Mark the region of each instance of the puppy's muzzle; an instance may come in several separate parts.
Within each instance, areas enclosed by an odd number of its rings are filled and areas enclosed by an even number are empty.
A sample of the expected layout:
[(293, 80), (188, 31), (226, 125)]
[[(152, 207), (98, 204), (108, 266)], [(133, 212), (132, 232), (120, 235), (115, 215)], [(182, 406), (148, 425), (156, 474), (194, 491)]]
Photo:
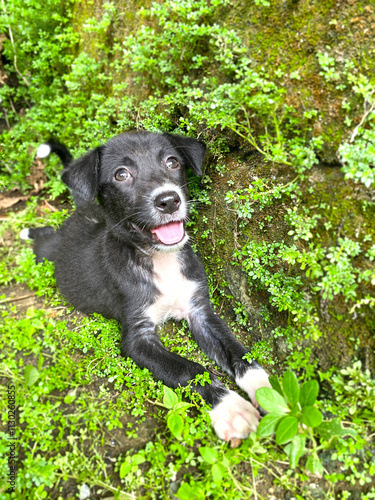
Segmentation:
[(181, 201), (180, 197), (177, 192), (173, 191), (167, 191), (156, 196), (154, 203), (156, 209), (164, 214), (171, 214), (175, 212), (179, 209), (181, 205)]
[(133, 222), (132, 224), (135, 229), (144, 236), (148, 238), (157, 249), (163, 251), (174, 248), (180, 248), (187, 242), (188, 237), (185, 231), (185, 222), (187, 215), (187, 203), (183, 192), (179, 186), (171, 183), (167, 183), (155, 189), (151, 194), (148, 201), (152, 217), (151, 228), (144, 224), (143, 228)]

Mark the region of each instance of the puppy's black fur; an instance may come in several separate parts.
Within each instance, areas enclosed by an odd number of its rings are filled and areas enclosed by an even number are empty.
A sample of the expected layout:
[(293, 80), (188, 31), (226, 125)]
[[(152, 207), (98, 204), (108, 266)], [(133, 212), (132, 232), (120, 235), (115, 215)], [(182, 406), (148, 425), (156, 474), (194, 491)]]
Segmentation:
[[(185, 385), (197, 375), (206, 372), (202, 366), (168, 351), (158, 339), (156, 326), (170, 317), (187, 320), (193, 336), (203, 351), (232, 376), (240, 387), (246, 391), (255, 405), (255, 390), (262, 385), (268, 385), (268, 377), (261, 367), (244, 359), (247, 350), (237, 341), (223, 321), (215, 314), (209, 300), (206, 276), (202, 264), (191, 248), (185, 229), (188, 212), (188, 197), (186, 169), (190, 168), (197, 176), (201, 175), (205, 146), (194, 139), (167, 134), (140, 132), (119, 135), (71, 163), (69, 153), (61, 146), (52, 148), (62, 159), (66, 167), (62, 179), (71, 188), (78, 208), (56, 233), (48, 227), (29, 230), (28, 236), (35, 240), (34, 248), (38, 262), (46, 258), (55, 262), (55, 273), (58, 286), (68, 301), (84, 313), (101, 313), (104, 317), (117, 319), (122, 325), (122, 354), (130, 357), (141, 367), (146, 367), (159, 379), (172, 388)], [(210, 374), (211, 384), (193, 386), (214, 409), (211, 413), (213, 424), (218, 435), (221, 439), (243, 438), (256, 428), (259, 415), (251, 404), (222, 385), (214, 375)]]

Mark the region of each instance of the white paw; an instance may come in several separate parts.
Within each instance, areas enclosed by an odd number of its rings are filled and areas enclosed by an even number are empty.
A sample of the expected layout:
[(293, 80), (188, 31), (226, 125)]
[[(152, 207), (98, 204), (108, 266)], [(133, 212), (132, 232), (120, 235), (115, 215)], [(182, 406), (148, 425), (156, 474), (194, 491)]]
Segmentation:
[(244, 399), (236, 393), (232, 391), (228, 391), (228, 393), (221, 399), (220, 403), (216, 405), (210, 413), (212, 424), (217, 435), (221, 439), (225, 441), (229, 441), (236, 438), (241, 439), (247, 438), (252, 431), (256, 431), (259, 421), (260, 415), (253, 405)]
[(268, 374), (261, 368), (257, 368), (253, 369), (249, 368), (243, 376), (236, 378), (236, 382), (239, 387), (248, 394), (249, 397), (254, 406), (258, 407), (259, 406), (256, 400), (256, 391), (261, 387), (271, 387), (270, 383), (268, 379)]

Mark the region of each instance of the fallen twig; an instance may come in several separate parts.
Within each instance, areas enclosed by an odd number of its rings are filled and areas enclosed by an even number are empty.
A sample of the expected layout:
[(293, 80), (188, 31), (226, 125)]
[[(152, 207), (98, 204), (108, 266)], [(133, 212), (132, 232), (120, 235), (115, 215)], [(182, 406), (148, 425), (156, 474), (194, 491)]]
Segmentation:
[(13, 297), (5, 299), (0, 300), (0, 304), (2, 304), (17, 301), (23, 300), (28, 298), (36, 296), (35, 295), (35, 293), (31, 293), (33, 294), (30, 294), (18, 297)]

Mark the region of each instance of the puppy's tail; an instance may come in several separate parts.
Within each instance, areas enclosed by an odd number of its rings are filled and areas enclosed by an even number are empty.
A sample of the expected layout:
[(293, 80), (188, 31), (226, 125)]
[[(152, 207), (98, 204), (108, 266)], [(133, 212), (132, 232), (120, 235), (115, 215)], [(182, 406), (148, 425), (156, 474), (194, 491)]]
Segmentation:
[[(42, 144), (38, 147), (36, 154), (37, 158), (44, 158), (48, 157), (51, 153), (55, 153), (59, 157), (62, 162), (65, 171), (69, 170), (70, 165), (74, 159), (73, 157), (65, 145), (59, 142), (55, 141), (49, 141)], [(87, 200), (83, 198), (73, 189), (71, 189), (74, 200), (76, 207), (87, 205)], [(62, 181), (70, 187), (64, 178), (64, 172), (63, 174)], [(26, 239), (31, 239), (25, 231)]]
[(45, 227), (33, 228), (26, 228), (21, 231), (19, 235), (21, 239), (34, 241), (34, 252), (36, 256), (36, 262), (41, 262), (45, 259), (52, 261), (54, 260), (55, 252), (58, 241), (59, 236), (58, 235), (51, 226), (43, 226)]
[(36, 153), (38, 158), (44, 158), (48, 157), (51, 153), (55, 153), (61, 160), (63, 164), (64, 168), (67, 168), (72, 161), (73, 157), (69, 151), (66, 146), (61, 143), (54, 141), (50, 141), (45, 143), (44, 143), (39, 146)]
[(53, 233), (54, 235), (54, 229), (50, 226), (43, 226), (45, 227), (31, 228), (26, 228), (21, 231), (19, 235), (21, 239), (26, 240), (36, 240), (40, 238), (50, 237)]

